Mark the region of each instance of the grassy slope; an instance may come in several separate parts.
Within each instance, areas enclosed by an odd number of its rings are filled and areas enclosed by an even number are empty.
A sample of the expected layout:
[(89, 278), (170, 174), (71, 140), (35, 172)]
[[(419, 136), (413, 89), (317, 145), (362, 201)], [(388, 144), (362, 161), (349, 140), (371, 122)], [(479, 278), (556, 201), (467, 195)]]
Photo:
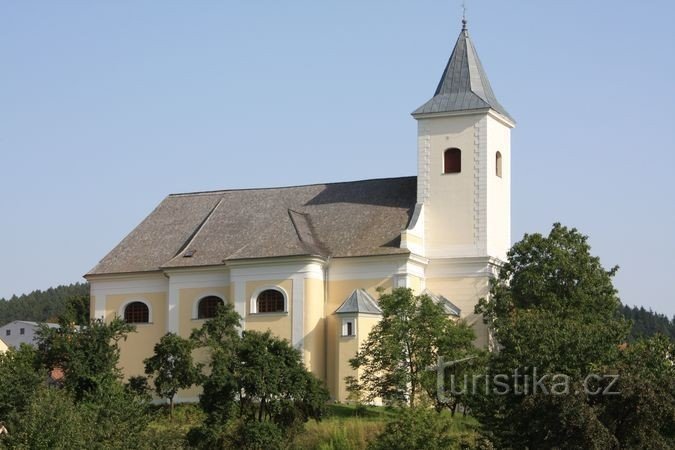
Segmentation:
[[(370, 441), (383, 431), (387, 422), (396, 416), (396, 410), (380, 407), (357, 408), (345, 405), (330, 405), (327, 417), (320, 422), (309, 421), (306, 425), (305, 432), (298, 436), (295, 440), (292, 448), (297, 449), (346, 450), (358, 450), (365, 449)], [(197, 426), (203, 419), (203, 415), (196, 405), (177, 405), (173, 423), (170, 419), (167, 408), (158, 408), (155, 413), (155, 417), (148, 431), (148, 441), (154, 443), (153, 448), (158, 449), (176, 449), (183, 448), (185, 435), (191, 427)], [(471, 442), (475, 437), (476, 422), (471, 418), (465, 418), (458, 415), (453, 421), (453, 432), (457, 437), (465, 442)]]

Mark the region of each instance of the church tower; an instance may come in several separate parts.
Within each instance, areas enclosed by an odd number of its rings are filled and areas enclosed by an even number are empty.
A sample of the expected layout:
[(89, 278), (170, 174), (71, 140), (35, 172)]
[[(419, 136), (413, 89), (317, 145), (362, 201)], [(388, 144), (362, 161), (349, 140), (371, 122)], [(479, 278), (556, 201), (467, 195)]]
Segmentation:
[(430, 259), (443, 258), (487, 257), (504, 260), (510, 245), (510, 131), (515, 125), (515, 121), (497, 100), (468, 33), (465, 19), (463, 27), (433, 97), (412, 113), (418, 124), (418, 208), (423, 216), (423, 256)]
[(489, 296), (489, 281), (496, 274), (510, 247), (510, 208), (511, 158), (510, 133), (515, 124), (514, 120), (496, 98), (463, 20), (463, 26), (433, 97), (412, 113), (418, 124), (418, 165), (416, 209), (408, 229), (402, 233), (401, 245), (413, 254), (421, 256), (426, 263), (423, 286), (430, 292), (447, 298), (457, 307), (460, 317), (474, 327), (478, 347), (491, 346), (490, 334), (481, 317), (473, 312), (478, 299)]

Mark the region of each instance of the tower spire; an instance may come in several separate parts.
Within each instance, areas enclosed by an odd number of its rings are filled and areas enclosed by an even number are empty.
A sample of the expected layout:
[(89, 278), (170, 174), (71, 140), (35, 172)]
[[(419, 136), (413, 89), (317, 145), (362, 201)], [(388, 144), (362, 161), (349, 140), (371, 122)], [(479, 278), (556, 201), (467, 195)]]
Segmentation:
[(491, 109), (496, 111), (510, 120), (514, 121), (503, 106), (498, 101), (493, 91), (468, 32), (466, 25), (467, 21), (464, 14), (462, 21), (462, 30), (459, 35), (449, 60), (438, 84), (433, 97), (423, 105), (412, 113), (413, 116), (441, 113)]

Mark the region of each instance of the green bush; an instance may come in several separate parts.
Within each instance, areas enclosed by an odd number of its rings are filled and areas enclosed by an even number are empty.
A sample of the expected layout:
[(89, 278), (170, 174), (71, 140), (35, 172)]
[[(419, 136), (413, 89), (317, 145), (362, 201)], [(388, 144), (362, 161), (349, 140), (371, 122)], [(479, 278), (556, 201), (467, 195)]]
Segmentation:
[(453, 427), (451, 418), (446, 415), (432, 410), (421, 408), (409, 408), (401, 411), (400, 416), (387, 424), (384, 431), (367, 447), (371, 450), (407, 450), (411, 449), (422, 450), (438, 450), (455, 448), (458, 443), (452, 432)]

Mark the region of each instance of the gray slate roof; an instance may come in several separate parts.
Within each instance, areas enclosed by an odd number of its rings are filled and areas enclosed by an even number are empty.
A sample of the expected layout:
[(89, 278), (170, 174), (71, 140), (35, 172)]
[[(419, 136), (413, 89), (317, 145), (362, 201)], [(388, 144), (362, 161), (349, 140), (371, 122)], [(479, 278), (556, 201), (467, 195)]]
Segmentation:
[(432, 99), (427, 102), (412, 113), (413, 116), (424, 114), (440, 113), (491, 108), (513, 121), (513, 119), (496, 98), (473, 44), (469, 37), (468, 30), (464, 27), (461, 32)]
[(396, 254), (406, 254), (408, 250), (400, 248), (400, 234), (410, 220), (416, 201), (416, 176), (348, 182), (262, 189), (230, 190), (170, 195), (161, 202), (150, 215), (127, 236), (86, 275), (155, 271), (170, 268), (221, 265), (230, 260), (307, 255), (341, 257)]
[(335, 312), (337, 314), (357, 313), (368, 314), (377, 314), (381, 315), (382, 311), (379, 307), (376, 302), (367, 292), (362, 289), (356, 289), (342, 304)]
[(427, 289), (422, 292), (422, 295), (426, 295), (432, 299), (435, 303), (442, 306), (446, 314), (458, 317), (460, 317), (461, 312), (460, 308), (455, 305), (449, 300), (445, 296), (435, 294)]

